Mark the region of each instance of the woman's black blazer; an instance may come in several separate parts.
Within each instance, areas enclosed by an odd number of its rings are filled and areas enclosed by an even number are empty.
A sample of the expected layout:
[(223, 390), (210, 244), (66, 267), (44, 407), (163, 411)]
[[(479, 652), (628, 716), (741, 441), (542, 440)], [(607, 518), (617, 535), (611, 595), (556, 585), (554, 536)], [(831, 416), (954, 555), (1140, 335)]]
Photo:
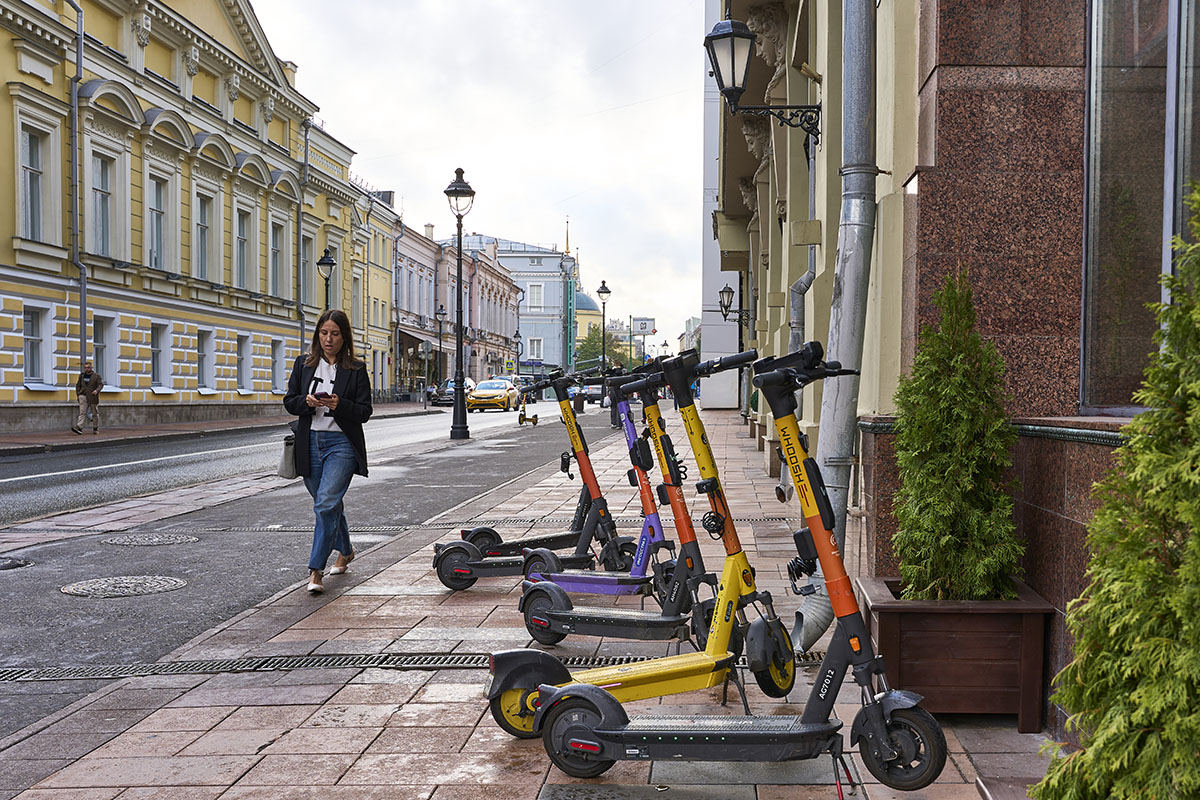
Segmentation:
[[(365, 368), (345, 369), (338, 363), (332, 393), (339, 397), (337, 409), (331, 413), (338, 426), (348, 438), (356, 455), (356, 474), (368, 476), (365, 442), (362, 425), (369, 420), (373, 411), (369, 373)], [(311, 425), (315, 410), (307, 405), (306, 400), (316, 367), (305, 366), (306, 354), (296, 359), (289, 381), (287, 393), (283, 402), (288, 412), (299, 417), (296, 433), (295, 462), (297, 474), (304, 477), (310, 474), (309, 454)]]

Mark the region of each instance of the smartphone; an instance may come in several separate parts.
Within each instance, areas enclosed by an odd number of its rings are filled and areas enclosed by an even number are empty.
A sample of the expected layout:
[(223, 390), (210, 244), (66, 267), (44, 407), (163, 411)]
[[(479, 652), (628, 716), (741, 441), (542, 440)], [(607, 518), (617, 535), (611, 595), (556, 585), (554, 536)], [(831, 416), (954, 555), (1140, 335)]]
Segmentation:
[(318, 392), (313, 395), (318, 399), (327, 399), (331, 397), (331, 394), (326, 392)]

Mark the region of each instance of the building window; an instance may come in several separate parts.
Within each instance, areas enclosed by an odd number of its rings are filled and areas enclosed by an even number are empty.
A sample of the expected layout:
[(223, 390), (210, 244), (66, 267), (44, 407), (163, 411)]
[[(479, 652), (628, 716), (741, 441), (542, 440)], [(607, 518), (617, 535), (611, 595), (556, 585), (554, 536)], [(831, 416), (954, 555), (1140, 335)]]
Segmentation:
[(236, 251), (235, 256), (236, 262), (235, 285), (240, 288), (247, 288), (249, 250), (248, 240), (250, 224), (250, 214), (245, 211), (238, 211), (236, 217), (237, 228), (236, 233)]
[(271, 345), (271, 352), (272, 362), (271, 366), (272, 376), (272, 386), (275, 391), (280, 392), (286, 390), (285, 379), (285, 357), (284, 342), (281, 340), (272, 340)]
[[(1200, 177), (1199, 84), (1200, 55), (1193, 44), (1200, 33), (1200, 16), (1194, 4), (1180, 0), (1094, 0), (1092, 16), (1088, 98), (1087, 217), (1085, 221), (1084, 344), (1082, 405), (1086, 408), (1130, 407), (1151, 353), (1157, 322), (1147, 304), (1162, 300), (1159, 275), (1172, 269), (1171, 235), (1185, 233), (1187, 218), (1183, 202), (1188, 183)], [(1173, 39), (1167, 18), (1178, 15), (1181, 33)]]
[(163, 255), (165, 239), (164, 219), (167, 188), (167, 182), (153, 177), (150, 182), (148, 204), (147, 234), (149, 238), (149, 258), (148, 265), (157, 269), (163, 269)]
[(21, 177), (22, 225), (21, 234), (25, 239), (42, 240), (43, 183), (43, 153), (45, 141), (45, 136), (29, 128), (21, 128)]
[(308, 237), (302, 237), (301, 248), (301, 278), (300, 282), (302, 293), (301, 302), (309, 302), (313, 292), (313, 288), (312, 284), (313, 278), (312, 262), (313, 242), (312, 238)]
[(352, 287), (352, 324), (357, 327), (362, 327), (362, 285), (361, 278), (357, 276), (353, 278)]
[(529, 360), (534, 360), (539, 361), (543, 359), (543, 338), (530, 338), (528, 341), (528, 351), (527, 356)]
[(542, 265), (542, 257), (532, 257), (528, 260), (531, 266), (538, 266)]
[(109, 376), (110, 382), (116, 384), (111, 373), (115, 372), (110, 363), (109, 343), (113, 325), (113, 320), (97, 316), (93, 318), (93, 328), (92, 345), (94, 368), (103, 376)]
[(112, 184), (114, 161), (100, 156), (93, 156), (92, 165), (93, 231), (92, 252), (98, 255), (111, 256)]
[(166, 386), (169, 380), (170, 364), (170, 334), (166, 325), (152, 323), (150, 332), (151, 370), (151, 386), (158, 387)]
[(281, 252), (284, 230), (282, 225), (272, 223), (271, 227), (270, 278), (270, 294), (280, 297), (284, 296), (281, 287)]
[(196, 278), (208, 279), (208, 272), (210, 245), (212, 211), (213, 201), (211, 197), (199, 195), (197, 201), (196, 238), (194, 252), (194, 266), (193, 273)]
[(214, 388), (212, 376), (213, 340), (213, 332), (201, 330), (197, 334), (197, 388)]
[(43, 383), (46, 377), (44, 369), (44, 356), (43, 323), (45, 312), (39, 309), (25, 308), (23, 316), (24, 361), (24, 382), (29, 383)]
[(539, 283), (534, 284), (529, 284), (527, 294), (527, 307), (529, 311), (535, 312), (539, 312), (543, 310), (544, 300), (544, 285)]
[(243, 335), (237, 337), (237, 346), (236, 375), (238, 389), (247, 391), (251, 389), (251, 368), (250, 337)]

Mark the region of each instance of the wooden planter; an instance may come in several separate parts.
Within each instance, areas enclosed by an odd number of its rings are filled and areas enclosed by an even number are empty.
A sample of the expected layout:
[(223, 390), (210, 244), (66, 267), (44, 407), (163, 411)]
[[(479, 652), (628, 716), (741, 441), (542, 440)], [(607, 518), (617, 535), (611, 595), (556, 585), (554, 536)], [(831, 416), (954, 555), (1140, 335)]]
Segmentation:
[(858, 583), (867, 627), (877, 652), (885, 657), (887, 679), (893, 688), (910, 690), (926, 697), (921, 706), (934, 713), (976, 713), (1017, 714), (1020, 733), (1040, 732), (1043, 702), (1043, 654), (1047, 617), (1054, 609), (1025, 583), (1014, 579), (1018, 597), (1010, 601), (918, 601), (897, 599), (900, 578), (859, 578)]

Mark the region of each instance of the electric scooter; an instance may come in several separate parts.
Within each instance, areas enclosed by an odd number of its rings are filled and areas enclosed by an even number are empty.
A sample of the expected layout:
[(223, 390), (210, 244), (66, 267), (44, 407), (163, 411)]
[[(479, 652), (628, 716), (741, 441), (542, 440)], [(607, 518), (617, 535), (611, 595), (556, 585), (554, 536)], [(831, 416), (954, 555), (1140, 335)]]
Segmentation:
[[(503, 542), (493, 529), (485, 527), (464, 531), (462, 541), (434, 544), (434, 569), (443, 585), (453, 590), (466, 590), (481, 577), (522, 575), (546, 571), (546, 564), (554, 562), (573, 568), (589, 568), (596, 562), (590, 548), (594, 539), (602, 542), (598, 559), (606, 569), (617, 570), (628, 569), (633, 560), (635, 545), (632, 538), (618, 536), (616, 526), (601, 492), (588, 455), (588, 448), (569, 401), (568, 389), (581, 378), (556, 371), (545, 380), (524, 388), (523, 392), (541, 391), (547, 388), (554, 388), (573, 449), (562, 454), (559, 468), (571, 478), (570, 461), (576, 460), (583, 483), (571, 531), (545, 536), (526, 537)], [(558, 556), (550, 548), (574, 547), (573, 554)], [(603, 382), (603, 376), (581, 379), (585, 382)], [(487, 534), (496, 534), (494, 540)]]
[[(739, 541), (721, 486), (713, 454), (689, 388), (694, 380), (722, 370), (747, 364), (758, 358), (754, 350), (702, 363), (695, 350), (689, 350), (662, 362), (662, 374), (644, 379), (655, 386), (667, 382), (674, 392), (702, 479), (696, 489), (708, 496), (713, 509), (704, 515), (703, 526), (714, 537), (723, 540), (726, 556), (703, 651), (572, 673), (557, 659), (541, 650), (517, 649), (492, 654), (489, 658), (489, 676), (485, 692), (493, 718), (503, 730), (520, 738), (533, 738), (540, 734), (542, 717), (537, 715), (542, 687), (583, 683), (606, 688), (619, 702), (630, 701), (714, 687), (738, 675), (731, 671), (738, 656), (731, 646), (736, 631), (741, 631), (749, 667), (762, 691), (774, 697), (785, 697), (795, 681), (795, 658), (787, 632), (773, 608), (770, 593), (756, 589), (753, 571)], [(751, 622), (747, 621), (746, 609), (755, 609), (759, 615)]]
[[(688, 613), (694, 602), (688, 582), (705, 571), (681, 489), (684, 468), (678, 461), (657, 408), (657, 389), (645, 386), (644, 375), (652, 369), (662, 369), (659, 363), (651, 363), (634, 374), (607, 379), (609, 398), (618, 412), (626, 437), (632, 466), (628, 478), (639, 486), (644, 522), (632, 574), (644, 577), (662, 611), (575, 605), (568, 593), (630, 594), (628, 576), (586, 571), (568, 571), (545, 575), (533, 574), (522, 584), (523, 594), (518, 604), (532, 638), (543, 644), (555, 644), (571, 633), (648, 640), (689, 638), (693, 627)], [(655, 557), (660, 550), (674, 548), (665, 538), (647, 472), (653, 467), (650, 439), (653, 436), (664, 480), (659, 486), (659, 499), (672, 504), (676, 531), (681, 543), (681, 558), (661, 562)], [(628, 387), (638, 384), (644, 387), (641, 392), (648, 429), (639, 438), (632, 420)], [(649, 560), (654, 574), (646, 567)]]
[[(919, 706), (920, 695), (888, 687), (882, 656), (875, 654), (832, 531), (834, 516), (818, 466), (808, 455), (806, 436), (801, 433), (796, 418), (795, 391), (817, 380), (856, 372), (842, 369), (837, 361), (823, 362), (821, 344), (812, 341), (795, 353), (756, 362), (754, 382), (770, 405), (789, 472), (800, 500), (807, 527), (796, 533), (797, 542), (820, 561), (837, 620), (833, 638), (801, 716), (628, 716), (613, 693), (590, 682), (563, 686), (541, 685), (534, 727), (543, 731), (543, 744), (553, 763), (569, 775), (594, 778), (618, 760), (651, 760), (790, 761), (831, 755), (839, 799), (842, 795), (840, 766), (853, 790), (854, 782), (843, 755), (842, 721), (833, 714), (835, 701), (848, 668), (861, 689), (861, 705), (849, 733), (869, 771), (883, 784), (899, 790), (917, 790), (934, 782), (945, 764), (945, 738), (935, 718)], [(719, 603), (733, 602), (728, 582), (721, 589)]]

